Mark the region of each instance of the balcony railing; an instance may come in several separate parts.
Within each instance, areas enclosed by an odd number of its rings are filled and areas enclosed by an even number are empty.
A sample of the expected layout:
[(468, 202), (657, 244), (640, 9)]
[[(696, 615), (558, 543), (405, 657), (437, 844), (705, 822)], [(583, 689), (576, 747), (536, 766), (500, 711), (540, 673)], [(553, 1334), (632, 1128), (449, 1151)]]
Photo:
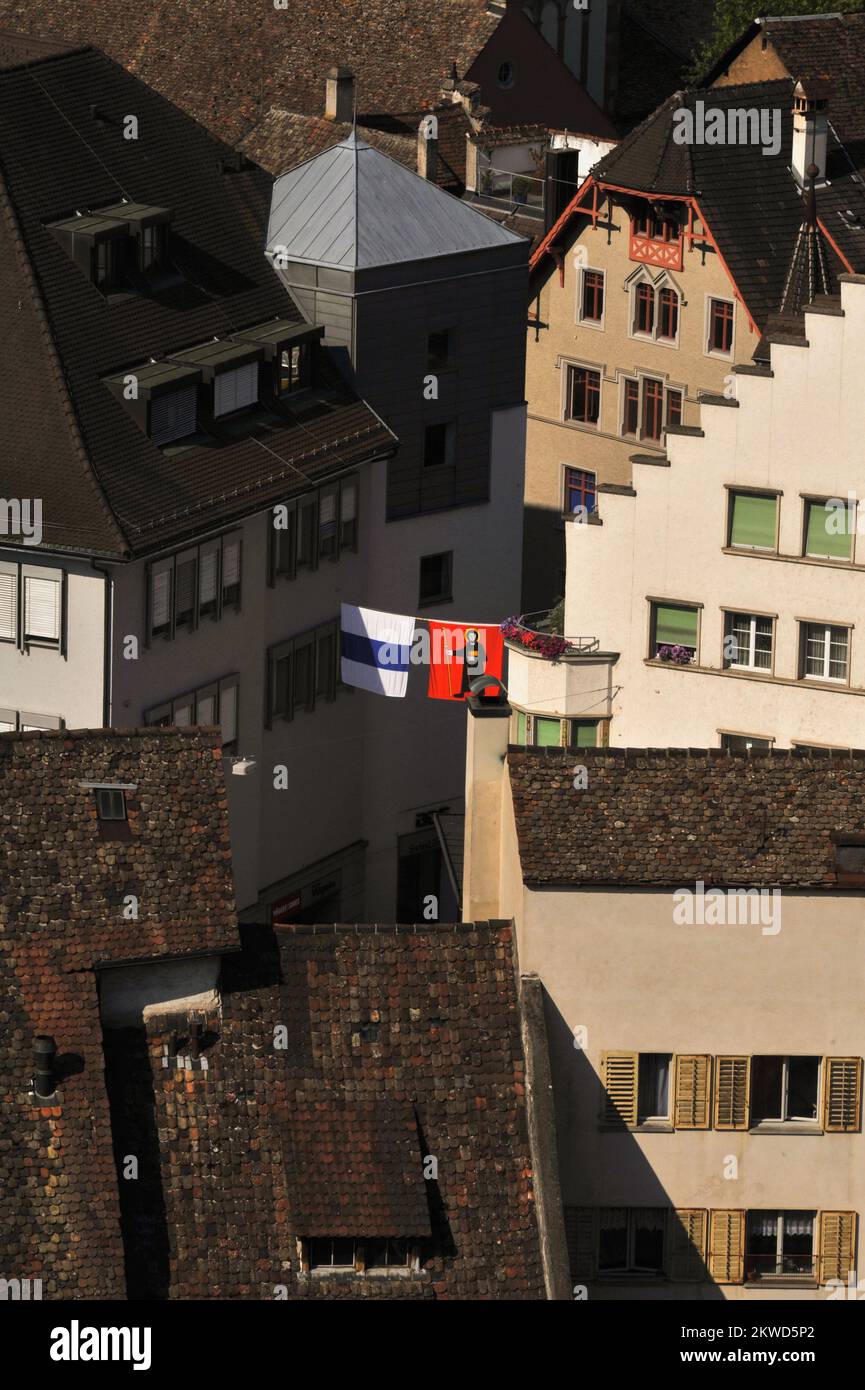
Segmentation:
[(524, 649), (551, 660), (590, 654), (599, 651), (600, 641), (597, 637), (579, 636), (566, 636), (555, 631), (557, 624), (553, 616), (557, 610), (542, 610), (509, 618), (501, 624), (501, 630), (506, 641), (511, 647)]

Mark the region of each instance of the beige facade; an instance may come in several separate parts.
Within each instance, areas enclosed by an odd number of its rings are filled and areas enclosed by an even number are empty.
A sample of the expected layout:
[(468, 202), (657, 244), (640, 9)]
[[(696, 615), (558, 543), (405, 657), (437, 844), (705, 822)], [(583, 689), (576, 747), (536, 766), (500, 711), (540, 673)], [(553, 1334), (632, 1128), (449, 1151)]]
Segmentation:
[[(636, 208), (652, 209), (648, 199), (598, 191), (598, 218), (592, 215), (593, 188), (568, 228), (557, 266), (548, 255), (536, 269), (527, 343), (526, 388), (528, 411), (526, 478), (527, 525), (525, 555), (527, 600), (535, 607), (558, 578), (539, 557), (540, 537), (570, 509), (566, 486), (566, 469), (589, 470), (600, 484), (628, 485), (631, 480), (633, 454), (664, 455), (666, 423), (697, 424), (699, 392), (722, 394), (734, 363), (749, 361), (759, 339), (698, 210), (690, 224), (687, 201), (668, 202), (667, 211), (678, 220), (679, 234), (667, 243), (634, 234), (632, 217)], [(728, 351), (715, 351), (710, 343), (713, 300), (732, 316), (732, 339)], [(584, 411), (574, 373), (588, 371), (598, 404)], [(640, 330), (638, 295), (651, 296), (652, 330)], [(594, 294), (603, 276), (602, 309)], [(592, 422), (576, 418), (585, 413), (598, 415)]]
[[(599, 525), (569, 524), (565, 631), (597, 639), (598, 651), (554, 662), (511, 651), (509, 689), (514, 706), (542, 717), (609, 718), (609, 742), (615, 746), (715, 747), (744, 738), (785, 748), (796, 744), (862, 747), (865, 724), (865, 647), (860, 629), (865, 569), (865, 482), (861, 454), (865, 415), (861, 365), (865, 354), (865, 280), (845, 277), (840, 306), (806, 313), (807, 346), (772, 345), (772, 373), (736, 372), (735, 400), (702, 406), (702, 436), (678, 435), (668, 441), (668, 466), (634, 465), (634, 492), (601, 495)], [(685, 664), (656, 659), (662, 624), (672, 609), (694, 633), (693, 655)], [(767, 534), (736, 534), (735, 511), (763, 508)], [(833, 505), (823, 518), (819, 508), (829, 500)], [(826, 524), (846, 535), (826, 534)]]
[[(517, 922), (520, 970), (537, 974), (546, 992), (562, 1189), (577, 1296), (594, 1299), (840, 1299), (856, 1279), (859, 1217), (865, 1210), (865, 1145), (861, 1130), (861, 1072), (865, 1041), (860, 1000), (865, 970), (861, 892), (786, 893), (768, 903), (762, 919), (703, 925), (677, 921), (677, 898), (664, 889), (531, 888), (523, 883), (505, 750), (508, 721), (469, 717), (464, 914), (486, 912)], [(626, 1263), (639, 1264), (634, 1238), (663, 1256), (663, 1272), (611, 1271), (623, 1220), (631, 1233)], [(661, 1116), (643, 1116), (643, 1070), (662, 1058), (667, 1069)], [(781, 1223), (783, 1271), (775, 1278), (771, 1234)], [(796, 1077), (808, 1096), (809, 1116), (794, 1117)], [(851, 1099), (839, 1129), (839, 1086)], [(626, 1116), (626, 1123), (611, 1124), (611, 1105)], [(786, 1101), (771, 1089), (786, 1076)]]

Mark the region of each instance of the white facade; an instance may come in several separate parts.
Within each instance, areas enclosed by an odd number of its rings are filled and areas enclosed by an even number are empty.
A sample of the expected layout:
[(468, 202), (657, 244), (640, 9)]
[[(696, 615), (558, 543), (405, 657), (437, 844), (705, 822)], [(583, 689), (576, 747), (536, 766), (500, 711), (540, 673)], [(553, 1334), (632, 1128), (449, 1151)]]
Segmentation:
[[(598, 642), (592, 656), (569, 656), (555, 663), (511, 651), (509, 688), (514, 706), (546, 717), (609, 717), (609, 742), (619, 746), (718, 747), (728, 743), (862, 747), (865, 724), (865, 647), (861, 617), (865, 598), (865, 506), (855, 506), (865, 495), (863, 362), (865, 358), (865, 279), (844, 277), (842, 309), (806, 314), (806, 346), (772, 345), (772, 374), (739, 369), (730, 380), (736, 400), (703, 403), (701, 435), (669, 432), (667, 463), (634, 463), (634, 489), (599, 490), (599, 524), (568, 524), (565, 632), (590, 635)], [(679, 607), (682, 633), (694, 632), (692, 659), (684, 664), (656, 659), (671, 608)], [(852, 493), (847, 539), (829, 539), (819, 506), (834, 499), (845, 502)], [(752, 508), (763, 509), (755, 532), (743, 519)], [(829, 512), (832, 531), (844, 526), (834, 505)]]

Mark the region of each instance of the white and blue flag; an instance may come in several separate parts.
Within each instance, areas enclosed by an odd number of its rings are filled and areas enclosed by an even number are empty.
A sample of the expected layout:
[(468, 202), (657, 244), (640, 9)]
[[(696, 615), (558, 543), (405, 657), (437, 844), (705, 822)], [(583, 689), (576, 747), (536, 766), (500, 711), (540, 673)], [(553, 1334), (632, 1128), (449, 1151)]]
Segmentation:
[(415, 618), (381, 612), (346, 604), (341, 604), (341, 675), (344, 683), (390, 697), (402, 697), (406, 694), (411, 646), (415, 627)]

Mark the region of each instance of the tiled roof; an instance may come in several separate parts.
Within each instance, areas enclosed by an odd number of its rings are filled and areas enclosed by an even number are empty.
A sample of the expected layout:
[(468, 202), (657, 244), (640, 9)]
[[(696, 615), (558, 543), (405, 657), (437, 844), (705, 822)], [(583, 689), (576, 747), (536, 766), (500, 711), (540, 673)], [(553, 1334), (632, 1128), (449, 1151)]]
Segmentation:
[[(289, 1298), (535, 1299), (544, 1297), (526, 1116), (525, 1075), (510, 926), (501, 922), (449, 926), (387, 927), (243, 928), (244, 953), (223, 960), (221, 1014), (213, 1020), (207, 1070), (177, 1071), (160, 1065), (172, 1031), (159, 1019), (148, 1023), (148, 1043), (156, 1080), (141, 1075), (141, 1101), (114, 1114), (118, 1146), (125, 1153), (140, 1105), (154, 1104), (148, 1162), (160, 1177), (148, 1211), (135, 1184), (124, 1184), (125, 1228), (147, 1236), (164, 1223), (166, 1253), (153, 1281), (165, 1280), (171, 1298), (273, 1298), (281, 1285)], [(410, 1277), (301, 1276), (297, 1238), (342, 1233), (360, 1237), (383, 1233), (427, 1238), (423, 1271)], [(115, 1067), (140, 1047), (132, 1032), (107, 1033), (107, 1049)], [(437, 1159), (437, 1177), (423, 1177), (423, 1156)]]
[[(352, 130), (350, 124), (273, 108), (239, 143), (238, 147), (249, 157), (276, 176), (345, 140)], [(460, 193), (465, 185), (465, 136), (472, 128), (461, 104), (436, 108), (438, 124), (438, 161), (435, 181), (439, 186)], [(413, 171), (417, 168), (418, 130), (424, 111), (403, 116), (376, 117), (374, 125), (360, 124), (356, 130), (363, 141)]]
[[(123, 1255), (109, 1110), (104, 1087), (104, 1068), (95, 967), (134, 959), (179, 957), (237, 947), (226, 802), (218, 735), (212, 731), (149, 730), (0, 735), (0, 802), (5, 852), (0, 907), (0, 1067), (4, 1116), (0, 1149), (0, 1263), (5, 1277), (43, 1278), (45, 1297), (123, 1298)], [(104, 839), (97, 824), (94, 792), (80, 782), (123, 783), (137, 788), (126, 792), (130, 839)], [(31, 1094), (34, 1039), (41, 1034), (56, 1039), (61, 1080), (56, 1097), (41, 1103)], [(131, 920), (128, 894), (137, 898), (137, 919)]]
[(500, 23), (500, 16), (488, 13), (485, 0), (452, 0), (432, 6), (424, 0), (402, 0), (397, 15), (391, 0), (364, 0), (361, 14), (348, 0), (308, 0), (282, 8), (240, 0), (203, 5), (197, 0), (174, 0), (169, 4), (130, 5), (129, 0), (68, 0), (59, 8), (50, 0), (0, 0), (0, 25), (93, 43), (223, 139), (234, 142), (271, 107), (318, 116), (323, 111), (325, 74), (336, 63), (350, 66), (356, 74), (359, 119), (364, 112), (411, 111), (435, 104), (454, 60), (462, 77)]
[[(639, 192), (695, 196), (749, 311), (760, 328), (779, 307), (803, 215), (803, 198), (791, 173), (793, 80), (783, 80), (675, 94), (593, 168), (593, 179)], [(764, 156), (760, 145), (677, 144), (673, 138), (674, 113), (684, 107), (694, 112), (697, 100), (709, 108), (781, 111), (782, 141), (779, 154)], [(817, 189), (817, 217), (856, 271), (865, 267), (865, 190), (853, 174), (850, 151), (831, 135), (828, 160), (829, 187)], [(850, 207), (861, 216), (861, 228), (848, 228), (838, 212)], [(832, 250), (829, 267), (834, 277), (846, 268), (842, 260)]]
[(865, 751), (811, 754), (799, 750), (735, 755), (724, 750), (579, 750), (579, 762), (587, 767), (587, 789), (574, 790), (575, 754), (562, 750), (509, 748), (508, 759), (523, 878), (527, 886), (686, 886), (702, 879), (708, 886), (830, 888), (836, 886), (835, 849), (830, 837), (833, 831), (861, 833), (865, 828)]
[[(265, 412), (244, 433), (218, 432), (219, 445), (191, 447), (168, 458), (150, 441), (104, 383), (105, 378), (175, 352), (279, 317), (302, 324), (302, 317), (263, 255), (272, 182), (261, 168), (224, 173), (219, 161), (232, 153), (191, 120), (101, 54), (87, 49), (0, 73), (0, 303), (8, 348), (0, 388), (5, 433), (0, 479), (5, 496), (32, 496), (36, 478), (44, 502), (43, 545), (103, 554), (138, 553), (268, 505), (285, 491), (287, 479), (316, 478), (392, 449), (393, 437), (374, 414), (348, 390), (333, 367), (324, 366), (326, 396), (302, 416), (293, 409)], [(172, 255), (183, 276), (165, 287), (108, 301), (91, 283), (45, 225), (80, 210), (111, 206), (122, 197), (173, 210)], [(125, 114), (136, 114), (142, 135), (137, 141), (120, 138)]]

